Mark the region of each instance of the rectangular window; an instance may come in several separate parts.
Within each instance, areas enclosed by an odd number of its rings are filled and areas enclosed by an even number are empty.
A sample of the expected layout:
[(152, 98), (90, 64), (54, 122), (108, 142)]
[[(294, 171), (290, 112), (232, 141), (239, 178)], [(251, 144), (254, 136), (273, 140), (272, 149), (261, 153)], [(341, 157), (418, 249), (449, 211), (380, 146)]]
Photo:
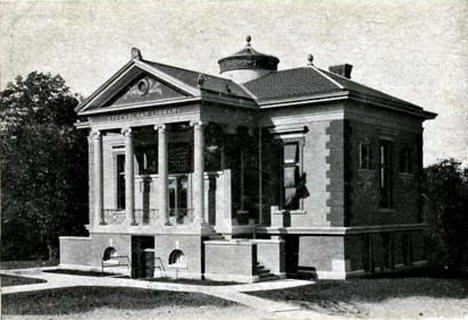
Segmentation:
[(147, 174), (158, 174), (158, 162), (157, 145), (145, 145), (143, 146), (139, 146), (136, 150), (135, 155), (136, 153), (136, 158), (138, 165), (138, 171), (140, 175)]
[(117, 208), (120, 209), (125, 209), (125, 155), (123, 154), (119, 154), (116, 156), (117, 166), (117, 173), (116, 171), (117, 177)]
[(371, 149), (369, 144), (365, 143), (361, 143), (360, 145), (359, 162), (359, 168), (362, 169), (371, 169)]
[(300, 157), (299, 142), (293, 142), (291, 143), (285, 143), (283, 150), (283, 189), (284, 209), (291, 210), (298, 210), (300, 207), (300, 200), (298, 192), (298, 189), (300, 181), (300, 163), (299, 161)]
[(188, 183), (188, 179), (187, 175), (175, 175), (169, 177), (168, 185), (169, 197), (169, 210), (171, 216), (175, 216), (179, 219), (187, 214), (187, 199)]
[(400, 150), (399, 159), (399, 168), (401, 173), (412, 173), (412, 150), (409, 148), (404, 148)]
[(392, 208), (392, 185), (393, 181), (392, 176), (392, 154), (393, 142), (385, 140), (381, 140), (379, 145), (380, 159), (380, 170), (379, 174), (380, 186), (380, 208)]

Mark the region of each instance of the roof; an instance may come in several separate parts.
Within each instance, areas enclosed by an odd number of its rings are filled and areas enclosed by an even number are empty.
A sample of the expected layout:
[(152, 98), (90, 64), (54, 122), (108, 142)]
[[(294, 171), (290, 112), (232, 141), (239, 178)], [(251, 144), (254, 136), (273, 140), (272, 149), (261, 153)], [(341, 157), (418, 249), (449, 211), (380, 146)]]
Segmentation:
[(320, 74), (318, 70), (307, 67), (298, 68), (279, 71), (269, 73), (259, 78), (250, 81), (244, 84), (245, 87), (253, 93), (260, 101), (265, 100), (276, 100), (290, 98), (294, 98), (334, 92), (341, 90), (336, 84)]
[(237, 52), (226, 57), (222, 58), (218, 61), (220, 68), (221, 73), (231, 70), (248, 69), (254, 69), (277, 70), (277, 66), (279, 62), (278, 58), (274, 56), (261, 53), (255, 50), (250, 44), (251, 38), (249, 35), (246, 39), (247, 43), (246, 46), (241, 50)]
[(260, 102), (293, 98), (300, 98), (315, 95), (319, 95), (343, 92), (348, 91), (355, 94), (368, 97), (372, 97), (403, 105), (408, 108), (413, 108), (422, 109), (417, 106), (405, 101), (366, 86), (339, 75), (311, 66), (302, 67), (278, 71), (269, 73), (259, 78), (249, 81), (243, 85), (257, 96)]
[(198, 78), (201, 73), (199, 72), (181, 68), (167, 65), (147, 60), (142, 61), (156, 68), (171, 76), (176, 78), (194, 88), (197, 88)]
[[(256, 79), (240, 84), (219, 76), (210, 75), (196, 71), (180, 68), (146, 60), (135, 61), (131, 61), (82, 103), (77, 108), (77, 112), (86, 109), (89, 102), (108, 88), (112, 82), (123, 72), (134, 66), (139, 66), (144, 69), (148, 67), (150, 72), (154, 72), (170, 81), (178, 82), (179, 87), (186, 88), (186, 92), (191, 92), (193, 98), (201, 95), (202, 100), (212, 98), (216, 95), (221, 98), (240, 98), (252, 101), (253, 106), (272, 105), (280, 102), (283, 106), (290, 102), (301, 101), (306, 102), (320, 96), (320, 99), (329, 97), (352, 98), (363, 100), (375, 104), (386, 104), (393, 108), (415, 112), (426, 118), (434, 118), (436, 114), (425, 112), (418, 106), (358, 83), (342, 76), (320, 69), (312, 65), (290, 69), (270, 72)], [(248, 46), (237, 54), (242, 54), (245, 49), (254, 50)]]

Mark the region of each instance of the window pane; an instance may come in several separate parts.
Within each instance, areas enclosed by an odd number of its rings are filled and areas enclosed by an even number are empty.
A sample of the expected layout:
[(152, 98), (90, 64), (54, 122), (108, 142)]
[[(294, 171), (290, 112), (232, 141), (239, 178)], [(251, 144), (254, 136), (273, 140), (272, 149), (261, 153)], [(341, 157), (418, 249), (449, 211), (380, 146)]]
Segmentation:
[(298, 144), (296, 143), (288, 143), (284, 145), (284, 163), (294, 163), (298, 162)]

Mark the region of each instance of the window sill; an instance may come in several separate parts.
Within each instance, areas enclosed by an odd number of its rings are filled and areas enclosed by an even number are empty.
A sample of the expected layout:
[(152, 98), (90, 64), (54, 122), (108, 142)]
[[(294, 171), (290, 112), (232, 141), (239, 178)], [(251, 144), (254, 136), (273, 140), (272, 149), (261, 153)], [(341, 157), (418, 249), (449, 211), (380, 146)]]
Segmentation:
[(303, 215), (307, 214), (307, 211), (305, 210), (275, 210), (277, 211), (272, 211), (273, 214), (280, 215), (286, 214), (297, 215)]

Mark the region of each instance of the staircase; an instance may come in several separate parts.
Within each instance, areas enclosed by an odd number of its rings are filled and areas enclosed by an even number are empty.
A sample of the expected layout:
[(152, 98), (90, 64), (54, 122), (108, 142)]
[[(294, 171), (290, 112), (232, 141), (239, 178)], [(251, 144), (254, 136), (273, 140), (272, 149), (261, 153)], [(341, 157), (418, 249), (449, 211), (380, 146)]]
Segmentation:
[(280, 279), (280, 277), (276, 275), (275, 275), (268, 269), (263, 265), (257, 262), (257, 263), (254, 268), (254, 274), (260, 277), (258, 281), (266, 281)]

